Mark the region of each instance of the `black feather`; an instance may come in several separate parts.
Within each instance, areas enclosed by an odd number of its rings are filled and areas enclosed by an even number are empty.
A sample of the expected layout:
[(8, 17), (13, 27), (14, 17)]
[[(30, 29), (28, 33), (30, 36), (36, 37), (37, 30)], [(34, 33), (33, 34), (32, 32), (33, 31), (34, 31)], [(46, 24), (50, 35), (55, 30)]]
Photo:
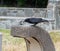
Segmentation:
[(23, 21), (26, 22), (27, 22), (35, 25), (42, 22), (48, 22), (48, 20), (45, 20), (41, 18), (28, 18)]

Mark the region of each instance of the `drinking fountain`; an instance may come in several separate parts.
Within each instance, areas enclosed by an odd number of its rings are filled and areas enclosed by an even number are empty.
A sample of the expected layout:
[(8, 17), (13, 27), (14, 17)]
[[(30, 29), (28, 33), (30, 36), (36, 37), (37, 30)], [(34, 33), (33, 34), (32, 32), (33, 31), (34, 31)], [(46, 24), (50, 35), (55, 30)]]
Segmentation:
[(29, 25), (31, 26), (23, 25), (20, 25), (16, 26), (12, 26), (11, 29), (11, 35), (14, 37), (24, 38), (26, 43), (27, 51), (55, 51), (55, 48), (51, 38), (48, 32), (42, 28), (37, 26), (33, 26)]

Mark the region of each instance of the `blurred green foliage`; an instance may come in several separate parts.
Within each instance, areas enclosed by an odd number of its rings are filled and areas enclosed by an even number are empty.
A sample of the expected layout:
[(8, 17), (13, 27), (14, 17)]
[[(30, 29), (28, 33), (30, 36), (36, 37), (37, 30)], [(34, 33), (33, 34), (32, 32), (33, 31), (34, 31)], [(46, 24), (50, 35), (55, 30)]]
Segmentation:
[(21, 7), (34, 8), (46, 8), (48, 4), (48, 0), (1, 0), (0, 2), (0, 6), (1, 6), (5, 7), (3, 6), (10, 7)]

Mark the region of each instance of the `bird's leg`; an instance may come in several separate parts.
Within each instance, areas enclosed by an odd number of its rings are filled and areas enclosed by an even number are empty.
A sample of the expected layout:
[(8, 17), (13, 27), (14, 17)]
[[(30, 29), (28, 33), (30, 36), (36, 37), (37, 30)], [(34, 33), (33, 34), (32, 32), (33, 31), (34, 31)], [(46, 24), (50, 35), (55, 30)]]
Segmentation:
[(36, 26), (36, 24), (35, 24), (31, 26)]

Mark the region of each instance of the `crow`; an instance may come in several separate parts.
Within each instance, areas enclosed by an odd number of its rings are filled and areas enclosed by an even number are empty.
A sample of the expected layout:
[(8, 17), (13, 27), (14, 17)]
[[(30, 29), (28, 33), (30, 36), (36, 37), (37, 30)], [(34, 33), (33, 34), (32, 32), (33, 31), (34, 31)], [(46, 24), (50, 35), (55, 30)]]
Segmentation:
[(46, 22), (48, 22), (48, 20), (45, 20), (41, 18), (28, 18), (23, 21), (29, 23), (34, 24), (34, 26), (39, 23)]

